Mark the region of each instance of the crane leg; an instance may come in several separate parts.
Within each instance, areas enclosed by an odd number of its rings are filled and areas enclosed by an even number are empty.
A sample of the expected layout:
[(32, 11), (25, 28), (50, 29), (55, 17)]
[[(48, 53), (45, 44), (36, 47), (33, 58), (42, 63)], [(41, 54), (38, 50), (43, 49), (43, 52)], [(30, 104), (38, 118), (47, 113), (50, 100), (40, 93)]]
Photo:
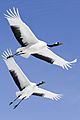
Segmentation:
[(9, 105), (13, 104), (21, 95), (19, 95), (19, 96), (14, 99), (14, 100), (9, 103)]
[(20, 100), (18, 104), (15, 105), (13, 109), (15, 109), (26, 97), (26, 96)]

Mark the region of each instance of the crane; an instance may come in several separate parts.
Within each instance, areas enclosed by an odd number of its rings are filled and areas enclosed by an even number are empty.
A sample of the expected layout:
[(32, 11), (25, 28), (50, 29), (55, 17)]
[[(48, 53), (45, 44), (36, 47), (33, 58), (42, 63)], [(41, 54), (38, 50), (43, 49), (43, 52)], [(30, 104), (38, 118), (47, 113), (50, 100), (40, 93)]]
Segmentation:
[(39, 83), (35, 83), (31, 82), (23, 72), (19, 66), (17, 64), (14, 59), (12, 55), (12, 53), (11, 49), (7, 49), (7, 50), (3, 52), (2, 56), (4, 61), (5, 62), (10, 73), (15, 83), (19, 89), (19, 90), (20, 91), (16, 92), (16, 96), (18, 96), (12, 101), (11, 101), (9, 105), (11, 105), (18, 99), (20, 99), (19, 103), (18, 103), (14, 106), (14, 110), (24, 99), (28, 99), (31, 95), (40, 96), (46, 98), (48, 98), (54, 100), (59, 100), (62, 96), (62, 94), (59, 94), (52, 92), (49, 91), (41, 88), (39, 86), (45, 83), (44, 81), (43, 81)]
[(71, 68), (72, 63), (74, 63), (78, 60), (76, 59), (70, 62), (57, 55), (48, 48), (53, 47), (61, 45), (63, 43), (57, 42), (51, 45), (49, 45), (45, 42), (41, 40), (38, 39), (31, 30), (28, 25), (23, 22), (20, 16), (18, 8), (15, 9), (13, 6), (13, 10), (10, 9), (6, 11), (7, 13), (8, 14), (4, 14), (6, 19), (7, 19), (9, 23), (13, 33), (18, 42), (20, 43), (21, 47), (17, 49), (15, 54), (13, 55), (20, 55), (25, 58), (27, 58), (31, 55), (35, 57), (45, 61), (49, 63), (57, 65), (68, 70), (70, 68)]

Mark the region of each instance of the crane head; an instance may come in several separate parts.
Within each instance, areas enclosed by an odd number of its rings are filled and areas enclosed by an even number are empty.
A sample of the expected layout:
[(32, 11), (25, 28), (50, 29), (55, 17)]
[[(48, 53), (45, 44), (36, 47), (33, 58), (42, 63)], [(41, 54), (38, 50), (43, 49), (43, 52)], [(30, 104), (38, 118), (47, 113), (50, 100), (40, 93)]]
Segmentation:
[(41, 82), (35, 85), (38, 86), (39, 86), (45, 83), (43, 80), (42, 82)]
[(49, 45), (47, 44), (48, 47), (53, 47), (61, 45), (63, 45), (63, 43), (61, 42), (56, 42), (56, 43)]

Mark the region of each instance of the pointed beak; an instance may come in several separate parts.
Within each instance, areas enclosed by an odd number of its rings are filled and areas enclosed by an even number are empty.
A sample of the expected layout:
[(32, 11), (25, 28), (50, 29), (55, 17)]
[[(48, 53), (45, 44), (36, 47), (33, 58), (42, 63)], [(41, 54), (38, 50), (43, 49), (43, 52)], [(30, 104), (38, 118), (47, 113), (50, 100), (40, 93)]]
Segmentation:
[(62, 42), (58, 42), (58, 45), (63, 45), (63, 43)]
[(43, 81), (39, 83), (35, 86), (39, 86), (45, 83), (45, 81)]
[(63, 45), (63, 43), (61, 42), (57, 42), (53, 44), (53, 48), (55, 46)]
[(53, 47), (61, 45), (63, 45), (63, 43), (61, 42), (57, 42), (51, 45), (49, 45), (47, 44), (48, 47)]

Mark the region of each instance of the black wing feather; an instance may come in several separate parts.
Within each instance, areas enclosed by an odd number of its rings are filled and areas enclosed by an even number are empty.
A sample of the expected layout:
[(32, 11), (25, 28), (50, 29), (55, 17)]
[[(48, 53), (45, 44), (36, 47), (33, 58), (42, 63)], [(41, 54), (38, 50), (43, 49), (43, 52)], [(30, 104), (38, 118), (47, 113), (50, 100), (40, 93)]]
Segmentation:
[(10, 26), (12, 31), (13, 32), (15, 37), (22, 47), (24, 47), (28, 45), (27, 41), (25, 44), (22, 40), (24, 39), (21, 37), (21, 33), (19, 27), (14, 26)]
[(43, 97), (45, 95), (42, 93), (33, 93), (32, 95)]
[(20, 91), (24, 89), (25, 88), (22, 88), (19, 82), (19, 79), (17, 75), (14, 70), (9, 70), (9, 71), (11, 75), (14, 80), (14, 81), (18, 87)]
[(32, 56), (33, 56), (40, 59), (48, 62), (49, 63), (53, 64), (54, 60), (51, 58), (38, 54), (32, 54)]

